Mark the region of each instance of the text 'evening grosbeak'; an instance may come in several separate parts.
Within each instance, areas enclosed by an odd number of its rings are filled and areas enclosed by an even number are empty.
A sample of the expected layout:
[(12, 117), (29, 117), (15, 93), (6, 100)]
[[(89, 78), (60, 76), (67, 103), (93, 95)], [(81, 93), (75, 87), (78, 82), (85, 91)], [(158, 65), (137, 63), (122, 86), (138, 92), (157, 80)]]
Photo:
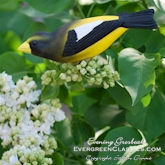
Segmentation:
[(142, 11), (128, 14), (129, 13), (124, 13), (114, 16), (101, 16), (83, 19), (74, 21), (66, 24), (62, 26), (53, 32), (52, 33), (44, 32), (38, 32), (26, 40), (18, 49), (18, 50), (41, 57), (59, 62), (77, 62), (82, 60), (88, 58), (98, 55), (104, 51), (117, 39), (125, 32), (130, 28), (148, 28), (153, 29), (158, 28), (153, 18), (154, 10), (152, 9)]

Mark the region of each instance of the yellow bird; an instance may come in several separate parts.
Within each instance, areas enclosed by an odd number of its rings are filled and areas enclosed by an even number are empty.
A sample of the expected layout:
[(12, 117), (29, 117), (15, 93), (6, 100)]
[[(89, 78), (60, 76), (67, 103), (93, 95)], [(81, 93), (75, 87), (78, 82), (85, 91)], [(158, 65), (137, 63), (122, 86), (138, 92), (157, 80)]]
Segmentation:
[(97, 55), (108, 49), (111, 44), (116, 40), (125, 32), (130, 28), (148, 28), (153, 29), (157, 28), (156, 23), (153, 18), (154, 10), (152, 9), (142, 11), (133, 13), (122, 13), (118, 15), (110, 16), (101, 16), (88, 18), (74, 21), (66, 24), (60, 27), (52, 33), (44, 32), (38, 32), (33, 35), (24, 42), (18, 49), (23, 52), (36, 55), (41, 57), (59, 62), (77, 62)]

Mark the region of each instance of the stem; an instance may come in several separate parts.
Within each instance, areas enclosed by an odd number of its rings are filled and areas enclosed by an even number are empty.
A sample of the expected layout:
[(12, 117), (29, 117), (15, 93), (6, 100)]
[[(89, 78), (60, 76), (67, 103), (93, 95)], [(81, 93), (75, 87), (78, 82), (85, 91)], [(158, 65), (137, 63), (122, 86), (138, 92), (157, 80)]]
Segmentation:
[(151, 146), (155, 144), (159, 139), (155, 139), (150, 145)]
[(165, 153), (163, 152), (160, 153), (164, 156), (165, 156)]
[(82, 17), (82, 18), (86, 18), (85, 14), (84, 14), (80, 5), (78, 1), (79, 0), (75, 0), (75, 1), (77, 5), (77, 7)]
[(87, 18), (90, 17), (91, 14), (94, 7), (96, 3), (95, 1), (91, 6), (88, 12), (87, 17)]
[(142, 3), (145, 8), (148, 9), (148, 5), (145, 0), (142, 0)]
[(104, 15), (107, 15), (108, 11), (111, 6), (111, 5), (110, 3), (104, 13)]

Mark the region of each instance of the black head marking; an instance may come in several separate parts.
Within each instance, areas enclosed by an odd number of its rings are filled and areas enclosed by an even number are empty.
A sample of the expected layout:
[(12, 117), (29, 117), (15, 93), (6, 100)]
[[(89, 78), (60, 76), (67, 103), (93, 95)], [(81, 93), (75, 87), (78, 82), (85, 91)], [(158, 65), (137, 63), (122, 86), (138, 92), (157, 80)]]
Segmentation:
[(52, 41), (53, 39), (51, 33), (45, 32), (38, 32), (36, 33), (28, 39), (30, 40), (28, 41), (31, 49), (32, 54), (34, 54), (34, 55), (49, 59), (52, 59), (53, 53), (51, 50), (52, 50)]

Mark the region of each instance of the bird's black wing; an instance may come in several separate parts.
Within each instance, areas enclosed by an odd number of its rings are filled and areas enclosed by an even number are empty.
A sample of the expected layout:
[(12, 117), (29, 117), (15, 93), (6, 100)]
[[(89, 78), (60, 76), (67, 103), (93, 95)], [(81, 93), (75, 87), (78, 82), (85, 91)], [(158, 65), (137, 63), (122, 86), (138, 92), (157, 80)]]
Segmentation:
[(68, 36), (64, 49), (63, 53), (63, 57), (71, 56), (87, 48), (103, 38), (111, 32), (117, 28), (121, 26), (122, 22), (121, 20), (104, 21), (100, 20), (101, 21), (97, 21), (80, 26), (68, 32)]

